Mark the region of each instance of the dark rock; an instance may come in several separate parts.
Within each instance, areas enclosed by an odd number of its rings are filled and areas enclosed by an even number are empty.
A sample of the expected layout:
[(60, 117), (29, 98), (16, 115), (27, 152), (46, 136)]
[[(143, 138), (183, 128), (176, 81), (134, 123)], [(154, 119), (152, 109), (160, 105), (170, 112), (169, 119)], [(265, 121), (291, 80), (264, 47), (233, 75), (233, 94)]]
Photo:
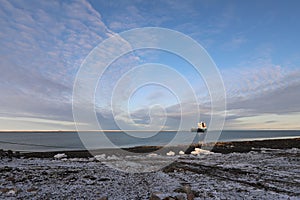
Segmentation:
[(10, 172), (14, 169), (11, 167), (6, 166), (2, 168), (0, 168), (0, 171), (1, 173), (6, 172)]
[(183, 194), (179, 194), (175, 196), (175, 199), (178, 200), (186, 200), (186, 198)]
[(193, 193), (188, 193), (187, 196), (187, 200), (194, 200), (195, 197)]
[(41, 174), (44, 175), (48, 175), (48, 172), (46, 171), (42, 171)]
[(14, 194), (18, 193), (18, 190), (15, 188), (1, 188), (0, 191), (2, 193), (10, 194)]
[(19, 158), (21, 157), (21, 155), (19, 151), (16, 151), (14, 155), (14, 157)]
[(76, 174), (80, 172), (77, 170), (66, 170), (65, 172), (66, 174), (70, 174), (75, 173)]
[(2, 193), (6, 193), (11, 189), (7, 188), (1, 188), (0, 191)]
[(185, 185), (181, 187), (174, 190), (174, 192), (183, 193), (187, 193), (185, 194), (190, 193), (192, 192), (192, 191), (190, 187), (191, 186)]
[(15, 178), (13, 177), (7, 177), (6, 180), (7, 181), (15, 182)]
[(158, 194), (152, 193), (150, 196), (149, 200), (160, 200), (162, 199), (158, 196), (156, 195)]
[(4, 157), (5, 153), (2, 148), (1, 150), (0, 148), (0, 158)]
[(192, 191), (190, 186), (189, 185), (185, 185), (181, 187), (174, 190), (174, 192), (181, 193), (185, 193), (187, 196), (187, 200), (193, 200), (195, 198), (194, 191)]
[(100, 178), (99, 181), (110, 181), (110, 179), (108, 178)]
[(38, 191), (38, 188), (34, 187), (30, 187), (32, 188), (28, 188), (27, 191), (27, 192), (31, 192), (34, 193)]
[(162, 200), (177, 200), (175, 198), (168, 196), (170, 197), (166, 197)]
[(14, 157), (13, 156), (13, 151), (12, 150), (8, 150), (7, 152), (7, 156), (10, 158)]

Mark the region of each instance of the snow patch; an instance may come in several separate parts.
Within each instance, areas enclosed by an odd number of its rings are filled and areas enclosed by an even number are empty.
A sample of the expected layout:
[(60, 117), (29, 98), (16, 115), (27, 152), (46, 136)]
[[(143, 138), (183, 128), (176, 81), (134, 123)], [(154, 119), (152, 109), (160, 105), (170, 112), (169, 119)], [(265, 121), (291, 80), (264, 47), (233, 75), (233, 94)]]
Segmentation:
[(57, 154), (53, 157), (56, 159), (60, 159), (67, 158), (67, 155), (64, 153), (60, 154)]
[(186, 153), (183, 151), (179, 151), (179, 155), (184, 155)]
[(194, 151), (191, 152), (192, 155), (207, 154), (212, 154), (214, 153), (207, 150), (204, 150), (199, 148), (195, 148)]
[(169, 152), (165, 154), (168, 156), (175, 156), (175, 152), (171, 151), (170, 150)]
[(101, 154), (99, 155), (95, 155), (94, 158), (98, 160), (102, 160), (106, 158), (106, 155), (105, 154)]
[(155, 153), (150, 153), (152, 154), (148, 154), (147, 157), (157, 157), (159, 155)]

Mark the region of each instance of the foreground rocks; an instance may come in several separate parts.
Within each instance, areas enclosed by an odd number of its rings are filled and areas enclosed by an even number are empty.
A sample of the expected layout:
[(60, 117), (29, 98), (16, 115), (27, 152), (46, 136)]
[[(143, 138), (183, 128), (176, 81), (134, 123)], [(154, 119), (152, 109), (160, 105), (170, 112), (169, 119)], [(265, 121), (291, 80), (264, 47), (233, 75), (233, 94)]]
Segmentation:
[(15, 157), (16, 158), (20, 158), (21, 155), (19, 151), (6, 150), (0, 149), (0, 158), (2, 158), (6, 157), (11, 158)]
[[(237, 153), (221, 154), (217, 153), (193, 155), (184, 155), (178, 156), (175, 162), (157, 171), (145, 173), (129, 173), (111, 168), (98, 161), (91, 159), (80, 159), (64, 158), (60, 159), (48, 158), (11, 158), (5, 157), (0, 160), (0, 199), (150, 199), (154, 200), (171, 199), (181, 200), (186, 199), (281, 199), (299, 199), (300, 195), (300, 150), (295, 148), (286, 150), (274, 149), (263, 149), (252, 151), (248, 153)], [(120, 158), (113, 160), (108, 159), (109, 162), (117, 162)], [(167, 155), (158, 159), (168, 159)], [(134, 167), (134, 163), (128, 163), (129, 166)]]

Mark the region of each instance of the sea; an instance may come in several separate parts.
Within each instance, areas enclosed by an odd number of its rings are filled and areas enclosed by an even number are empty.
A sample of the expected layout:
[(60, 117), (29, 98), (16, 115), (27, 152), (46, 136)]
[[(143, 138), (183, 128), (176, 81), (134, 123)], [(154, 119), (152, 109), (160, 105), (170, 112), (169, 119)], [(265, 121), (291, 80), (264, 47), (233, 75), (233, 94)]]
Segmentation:
[(264, 140), (273, 139), (278, 139), (295, 138), (300, 137), (300, 130), (224, 130), (220, 132), (209, 131), (203, 135), (188, 131), (159, 131), (161, 132), (141, 131), (127, 132), (121, 131), (109, 132), (111, 131), (101, 132), (85, 132), (83, 133), (58, 131), (36, 132), (38, 131), (31, 132), (25, 131), (27, 132), (0, 132), (0, 149), (24, 152), (41, 152), (50, 151), (73, 150), (98, 149), (115, 148), (121, 148), (141, 146), (154, 146), (177, 145), (185, 145), (198, 142), (202, 140), (206, 142), (216, 142), (239, 141)]

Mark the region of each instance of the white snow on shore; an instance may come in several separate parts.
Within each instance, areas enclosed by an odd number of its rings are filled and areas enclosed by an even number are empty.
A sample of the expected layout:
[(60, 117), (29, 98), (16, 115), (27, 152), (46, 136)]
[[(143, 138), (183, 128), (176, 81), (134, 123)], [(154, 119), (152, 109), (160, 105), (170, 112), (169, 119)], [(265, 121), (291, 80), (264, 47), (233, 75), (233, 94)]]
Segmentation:
[[(300, 199), (300, 149), (283, 150), (273, 149), (263, 149), (263, 151), (255, 151), (247, 153), (213, 154), (205, 152), (194, 155), (185, 155), (169, 156), (163, 155), (139, 156), (124, 157), (100, 155), (92, 159), (77, 158), (51, 159), (42, 159), (34, 158), (30, 159), (4, 158), (0, 160), (0, 199), (71, 199), (92, 199), (104, 197), (111, 199), (149, 199), (151, 194), (155, 194), (159, 197), (173, 197), (181, 195), (183, 199), (187, 196), (182, 188), (189, 187), (195, 199)], [(147, 167), (152, 163), (172, 163), (163, 169), (146, 173), (130, 173), (109, 167), (123, 165), (125, 159), (127, 164), (124, 169), (134, 168), (134, 172)]]
[(207, 154), (212, 154), (214, 153), (207, 150), (204, 150), (199, 148), (195, 148), (194, 151), (191, 152), (192, 155)]
[(67, 155), (63, 153), (61, 154), (57, 154), (53, 157), (56, 159), (60, 159), (67, 158)]
[(169, 151), (169, 152), (165, 154), (168, 156), (175, 156), (176, 155), (175, 152), (171, 151)]

